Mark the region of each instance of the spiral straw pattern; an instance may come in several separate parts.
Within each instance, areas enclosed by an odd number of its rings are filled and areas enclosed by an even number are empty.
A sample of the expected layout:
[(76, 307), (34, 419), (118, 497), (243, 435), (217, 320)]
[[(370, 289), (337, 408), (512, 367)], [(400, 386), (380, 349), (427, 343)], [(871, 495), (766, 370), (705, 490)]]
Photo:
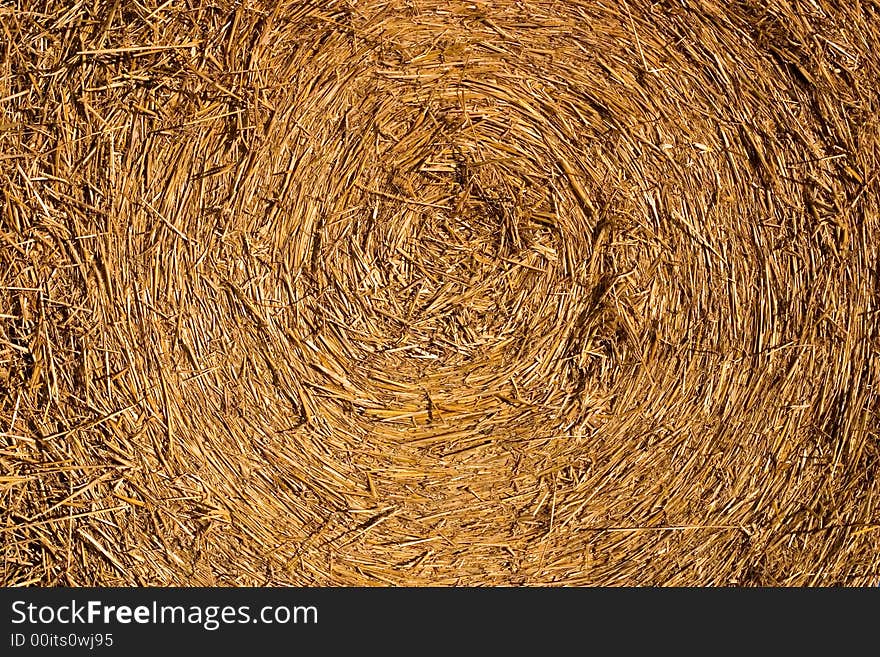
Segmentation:
[(83, 3), (49, 0), (0, 11), (7, 40), (0, 47), (0, 186), (3, 216), (0, 274), (5, 350), (0, 393), (3, 583), (192, 585), (331, 584), (866, 585), (878, 578), (878, 254), (880, 131), (880, 4), (874, 1), (476, 1), (405, 0)]

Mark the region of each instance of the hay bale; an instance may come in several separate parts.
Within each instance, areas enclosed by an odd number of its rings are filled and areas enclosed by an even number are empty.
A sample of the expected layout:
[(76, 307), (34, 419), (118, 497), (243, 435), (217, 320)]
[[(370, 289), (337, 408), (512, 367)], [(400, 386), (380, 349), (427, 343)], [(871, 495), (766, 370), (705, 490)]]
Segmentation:
[(0, 479), (4, 585), (484, 584), (861, 585), (878, 580), (878, 220), (880, 3), (792, 1), (542, 2), (537, 0), (289, 1), (30, 0), (0, 11), (0, 346)]

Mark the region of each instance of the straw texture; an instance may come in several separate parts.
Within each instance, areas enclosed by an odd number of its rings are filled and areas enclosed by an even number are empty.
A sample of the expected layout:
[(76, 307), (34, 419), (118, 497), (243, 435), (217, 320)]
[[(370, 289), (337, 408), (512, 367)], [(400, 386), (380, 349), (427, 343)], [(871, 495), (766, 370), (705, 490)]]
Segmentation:
[(880, 580), (878, 233), (880, 226), (880, 4), (876, 0), (456, 1), (19, 0), (0, 4), (0, 579), (3, 585), (867, 585)]

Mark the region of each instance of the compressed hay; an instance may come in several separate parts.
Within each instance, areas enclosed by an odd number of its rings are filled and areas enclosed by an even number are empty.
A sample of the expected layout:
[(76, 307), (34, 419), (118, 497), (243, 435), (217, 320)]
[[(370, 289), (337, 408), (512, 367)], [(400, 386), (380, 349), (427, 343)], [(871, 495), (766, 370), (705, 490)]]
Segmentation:
[(866, 585), (880, 579), (878, 491), (878, 163), (880, 159), (880, 4), (875, 0), (484, 1), (415, 0), (305, 1), (19, 0), (0, 8), (0, 476), (3, 585), (558, 584), (643, 585)]

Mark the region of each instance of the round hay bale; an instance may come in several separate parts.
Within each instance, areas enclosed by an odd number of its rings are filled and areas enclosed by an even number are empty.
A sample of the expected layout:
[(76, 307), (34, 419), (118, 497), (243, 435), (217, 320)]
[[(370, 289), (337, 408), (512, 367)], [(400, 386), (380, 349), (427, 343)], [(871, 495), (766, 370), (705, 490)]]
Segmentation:
[(26, 11), (0, 8), (0, 345), (0, 478), (4, 585), (512, 585), (865, 585), (880, 579), (878, 493), (878, 164), (880, 160), (880, 4), (875, 1), (572, 1), (504, 0), (281, 1), (33, 0)]

